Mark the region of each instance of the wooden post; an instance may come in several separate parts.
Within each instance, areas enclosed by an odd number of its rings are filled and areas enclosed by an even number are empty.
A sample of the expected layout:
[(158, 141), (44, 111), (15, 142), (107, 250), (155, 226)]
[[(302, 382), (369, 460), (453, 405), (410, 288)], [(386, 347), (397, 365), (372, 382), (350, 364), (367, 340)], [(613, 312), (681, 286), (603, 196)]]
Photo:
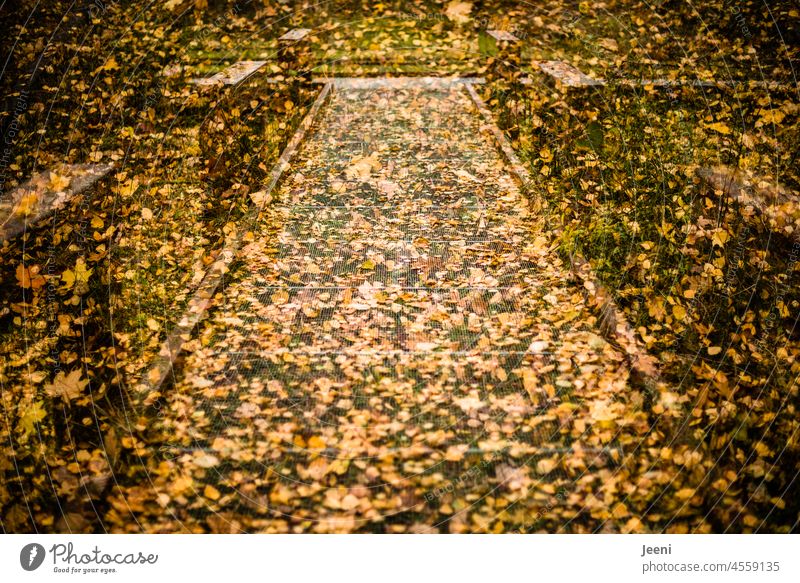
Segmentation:
[(510, 32), (501, 30), (487, 30), (487, 34), (494, 39), (497, 50), (497, 54), (489, 58), (487, 70), (487, 77), (491, 80), (501, 80), (517, 84), (521, 77), (521, 53), (522, 43), (520, 39)]
[(297, 28), (299, 29), (293, 29), (278, 38), (278, 59), (282, 72), (288, 77), (298, 77), (305, 81), (311, 78), (309, 52), (310, 37), (311, 29)]

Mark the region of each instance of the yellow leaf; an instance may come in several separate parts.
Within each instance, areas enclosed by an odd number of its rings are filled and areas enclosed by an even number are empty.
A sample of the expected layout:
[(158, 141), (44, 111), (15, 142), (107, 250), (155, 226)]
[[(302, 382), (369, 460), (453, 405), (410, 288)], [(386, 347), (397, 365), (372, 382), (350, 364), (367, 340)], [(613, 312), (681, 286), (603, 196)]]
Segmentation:
[(71, 182), (71, 177), (67, 176), (62, 176), (57, 174), (53, 172), (50, 172), (50, 177), (48, 185), (48, 189), (55, 191), (62, 191), (68, 188)]
[(603, 48), (612, 52), (616, 52), (619, 50), (617, 42), (613, 39), (609, 38), (602, 38), (597, 42)]
[(320, 437), (316, 436), (312, 436), (312, 437), (308, 439), (308, 448), (315, 450), (321, 450), (325, 448), (326, 444), (324, 440)]
[(271, 196), (264, 190), (259, 190), (261, 191), (251, 192), (249, 195), (254, 204), (260, 205), (267, 204), (271, 201)]
[(374, 261), (372, 259), (368, 259), (362, 263), (361, 268), (367, 270), (371, 270), (375, 269), (376, 265)]
[(40, 402), (34, 402), (31, 406), (27, 407), (20, 420), (20, 427), (22, 430), (23, 435), (26, 439), (35, 431), (37, 423), (43, 420), (46, 416), (46, 412)]
[(38, 202), (39, 202), (37, 193), (32, 192), (21, 197), (14, 210), (14, 214), (18, 216), (27, 217), (35, 215), (38, 209)]
[(724, 247), (724, 245), (729, 239), (729, 235), (727, 231), (721, 229), (717, 231), (712, 235), (712, 245), (715, 246)]
[(212, 500), (218, 500), (221, 495), (219, 491), (214, 487), (210, 485), (206, 485), (204, 489), (204, 496)]
[(722, 350), (721, 347), (717, 346), (711, 346), (707, 348), (707, 350), (708, 354), (712, 356), (719, 354)]
[(467, 444), (459, 444), (461, 445), (450, 446), (447, 450), (445, 454), (445, 461), (457, 462), (463, 459), (465, 454), (469, 447)]
[(757, 125), (770, 124), (779, 124), (785, 119), (785, 115), (780, 109), (776, 109), (772, 108), (774, 109), (764, 110), (765, 109), (760, 110), (761, 116), (759, 120)]
[(275, 292), (272, 296), (271, 300), (274, 305), (281, 305), (287, 303), (289, 299), (289, 293), (284, 290), (280, 290)]
[(111, 56), (105, 63), (102, 67), (102, 70), (112, 70), (119, 69), (119, 66), (114, 56)]
[(717, 123), (710, 124), (706, 126), (708, 130), (709, 129), (725, 135), (730, 134), (731, 132), (730, 128), (725, 124), (721, 122), (715, 122)]
[(545, 458), (538, 461), (536, 465), (537, 472), (543, 475), (548, 474), (554, 470), (557, 465), (557, 460), (550, 458)]
[(451, 20), (462, 24), (470, 21), (470, 13), (472, 10), (472, 3), (455, 0), (449, 2), (445, 11), (446, 16)]
[(50, 396), (55, 398), (60, 397), (67, 403), (81, 396), (85, 387), (89, 383), (88, 379), (81, 380), (81, 370), (77, 369), (67, 374), (62, 371), (58, 373), (52, 383), (46, 384), (44, 387), (45, 392)]
[(153, 214), (152, 210), (144, 206), (141, 210), (141, 215), (143, 220), (148, 221), (149, 221), (153, 218)]
[(522, 373), (523, 386), (526, 391), (530, 397), (534, 402), (537, 400), (536, 394), (536, 390), (538, 386), (537, 376), (532, 369), (525, 368)]
[(92, 275), (93, 269), (87, 267), (83, 258), (77, 258), (74, 270), (66, 270), (61, 276), (65, 286), (70, 287), (83, 284), (87, 284), (90, 277)]
[(195, 458), (195, 462), (199, 467), (204, 468), (209, 468), (217, 466), (219, 463), (219, 459), (215, 456), (211, 454), (204, 453)]
[(621, 519), (626, 517), (629, 513), (628, 509), (624, 504), (620, 502), (614, 506), (612, 513), (613, 518), (617, 519)]
[(688, 315), (684, 307), (680, 305), (674, 305), (672, 309), (672, 314), (678, 321), (682, 321)]

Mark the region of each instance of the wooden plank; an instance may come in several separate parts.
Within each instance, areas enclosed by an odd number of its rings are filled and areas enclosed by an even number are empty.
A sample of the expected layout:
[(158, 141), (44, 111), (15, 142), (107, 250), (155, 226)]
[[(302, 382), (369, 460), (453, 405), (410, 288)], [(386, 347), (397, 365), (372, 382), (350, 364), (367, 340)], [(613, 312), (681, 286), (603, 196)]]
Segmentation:
[(54, 171), (48, 171), (37, 174), (24, 184), (0, 199), (0, 241), (10, 239), (35, 226), (43, 220), (64, 207), (76, 196), (85, 191), (111, 171), (113, 164), (78, 164), (64, 166)]
[(514, 43), (521, 42), (519, 38), (512, 33), (507, 31), (501, 30), (491, 29), (493, 30), (487, 30), (486, 33), (497, 41)]
[[(502, 130), (497, 126), (491, 113), (470, 82), (470, 84), (465, 85), (468, 92), (473, 102), (484, 120), (486, 129), (488, 129), (494, 138), (510, 165), (512, 173), (518, 180), (524, 188), (528, 188), (531, 182), (531, 178), (529, 172), (517, 156)], [(538, 201), (534, 201), (538, 205)]]
[(710, 81), (706, 81), (694, 79), (674, 79), (658, 78), (656, 79), (627, 79), (620, 81), (621, 85), (632, 87), (640, 87), (667, 88), (675, 88), (689, 86), (689, 87), (710, 88), (716, 87), (717, 83)]
[(384, 88), (420, 87), (427, 88), (444, 88), (458, 85), (479, 84), (483, 82), (482, 78), (466, 77), (391, 77), (373, 78), (351, 77), (334, 77), (330, 78), (314, 78), (315, 83), (332, 83), (334, 87), (339, 88), (361, 89)]
[(194, 79), (193, 83), (202, 86), (214, 86), (219, 85), (234, 86), (239, 84), (248, 78), (265, 65), (267, 61), (239, 61), (214, 75), (208, 78)]
[(320, 91), (315, 101), (272, 169), (263, 190), (250, 195), (254, 204), (243, 217), (235, 235), (228, 239), (218, 254), (217, 259), (204, 275), (191, 298), (183, 315), (162, 344), (157, 355), (135, 387), (139, 405), (148, 406), (159, 397), (159, 390), (172, 372), (175, 362), (182, 351), (185, 343), (189, 341), (194, 330), (213, 302), (214, 296), (231, 264), (238, 254), (246, 235), (257, 220), (265, 205), (271, 201), (271, 193), (290, 164), (300, 145), (311, 128), (318, 113), (331, 91), (332, 85), (327, 83)]
[(800, 243), (800, 197), (773, 181), (763, 177), (746, 175), (740, 171), (724, 166), (710, 168), (697, 168), (694, 173), (713, 190), (722, 192), (738, 204), (745, 207), (751, 207), (761, 215), (772, 231), (786, 237), (795, 242)]
[(297, 28), (289, 31), (280, 37), (278, 39), (279, 43), (297, 42), (303, 39), (311, 33), (311, 29), (301, 28)]
[(601, 86), (605, 84), (605, 81), (601, 79), (596, 79), (587, 75), (575, 67), (563, 61), (552, 60), (548, 61), (534, 61), (534, 65), (538, 66), (540, 70), (556, 80), (566, 87), (584, 87)]
[[(741, 89), (745, 88), (760, 89), (775, 91), (785, 91), (792, 88), (788, 85), (770, 81), (730, 80), (725, 81), (715, 80), (687, 79), (652, 78), (654, 79), (621, 79), (616, 82), (619, 86), (632, 88), (641, 87), (652, 87), (658, 89), (665, 89), (687, 87), (702, 88)], [(557, 61), (533, 61), (534, 65), (549, 76), (557, 80), (567, 87), (582, 87), (603, 86), (609, 83), (605, 80), (591, 77), (568, 63)], [(523, 85), (533, 85), (534, 81), (528, 76), (520, 80)]]

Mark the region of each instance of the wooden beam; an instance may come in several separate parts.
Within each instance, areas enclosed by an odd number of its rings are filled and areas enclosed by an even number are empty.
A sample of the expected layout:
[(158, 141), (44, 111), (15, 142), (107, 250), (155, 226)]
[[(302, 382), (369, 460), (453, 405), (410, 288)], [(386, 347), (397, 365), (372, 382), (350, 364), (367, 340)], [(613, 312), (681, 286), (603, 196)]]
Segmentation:
[(47, 171), (36, 174), (26, 183), (0, 199), (0, 241), (8, 240), (39, 225), (45, 219), (64, 207), (75, 197), (88, 189), (112, 170), (114, 164), (78, 164), (64, 166), (55, 171)]
[(289, 31), (280, 37), (278, 38), (279, 44), (284, 43), (292, 43), (300, 41), (304, 39), (308, 36), (312, 29), (301, 28), (297, 28)]
[(267, 61), (240, 61), (231, 65), (225, 69), (210, 77), (198, 79), (194, 79), (192, 82), (200, 86), (235, 86), (241, 83), (252, 75), (265, 65)]
[(551, 60), (547, 61), (534, 61), (534, 64), (543, 72), (552, 78), (558, 83), (568, 88), (577, 88), (599, 86), (605, 85), (605, 81), (601, 79), (596, 79), (587, 75), (575, 67), (563, 61)]
[[(632, 326), (616, 302), (612, 293), (601, 283), (594, 273), (589, 262), (580, 255), (576, 254), (571, 257), (571, 269), (574, 275), (582, 281), (584, 294), (588, 303), (600, 316), (600, 330), (605, 337), (622, 350), (631, 367), (634, 379), (650, 390), (659, 390), (666, 386), (662, 379), (657, 360), (649, 354), (638, 338)], [(536, 187), (534, 180), (517, 156), (505, 135), (496, 124), (491, 113), (473, 87), (469, 83), (466, 87), (470, 96), (484, 120), (485, 126), (493, 136), (505, 157), (512, 175), (519, 184), (524, 194), (536, 209), (542, 209), (541, 198), (535, 196), (534, 191)]]
[(486, 30), (487, 34), (499, 42), (503, 42), (518, 43), (522, 41), (512, 33), (507, 31), (501, 30), (491, 29), (493, 30)]
[(747, 175), (740, 171), (724, 166), (718, 166), (711, 168), (696, 168), (695, 173), (707, 186), (729, 197), (739, 205), (752, 208), (759, 213), (771, 230), (795, 242), (800, 244), (800, 197), (774, 181), (763, 177)]

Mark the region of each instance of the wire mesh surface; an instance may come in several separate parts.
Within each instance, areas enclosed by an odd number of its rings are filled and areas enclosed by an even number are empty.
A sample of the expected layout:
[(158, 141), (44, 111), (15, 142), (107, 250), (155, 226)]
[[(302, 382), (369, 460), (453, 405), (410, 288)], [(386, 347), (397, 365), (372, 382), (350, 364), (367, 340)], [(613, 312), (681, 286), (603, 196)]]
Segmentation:
[[(619, 446), (590, 427), (571, 425), (577, 408), (614, 406), (596, 395), (625, 389), (627, 378), (622, 356), (599, 336), (579, 290), (573, 289), (559, 260), (479, 124), (467, 95), (457, 84), (416, 86), (412, 83), (338, 86), (319, 124), (263, 218), (263, 229), (247, 247), (193, 350), (185, 360), (165, 429), (179, 438), (165, 449), (177, 457), (209, 452), (221, 460), (202, 479), (226, 494), (226, 511), (248, 518), (251, 529), (269, 528), (272, 521), (286, 521), (300, 530), (385, 530), (389, 524), (439, 524), (459, 498), (464, 506), (507, 489), (508, 480), (524, 481), (529, 501), (511, 496), (522, 509), (568, 485), (587, 464), (609, 465), (620, 458)], [(200, 517), (210, 509), (198, 500), (189, 509)]]

